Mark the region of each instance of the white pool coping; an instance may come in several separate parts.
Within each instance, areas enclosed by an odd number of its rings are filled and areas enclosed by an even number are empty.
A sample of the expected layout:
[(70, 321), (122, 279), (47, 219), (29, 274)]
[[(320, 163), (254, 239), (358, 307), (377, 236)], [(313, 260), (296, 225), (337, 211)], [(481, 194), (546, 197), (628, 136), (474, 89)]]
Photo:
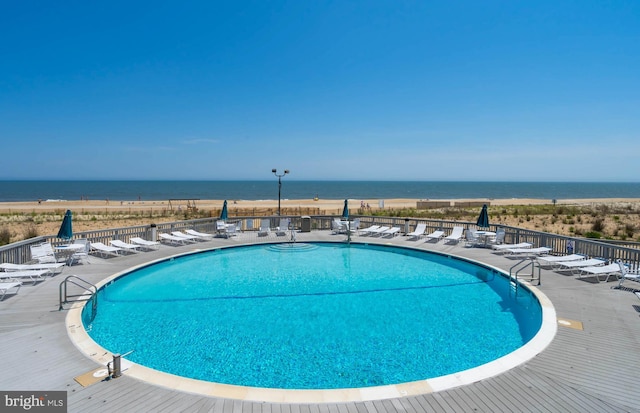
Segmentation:
[[(474, 368), (443, 376), (422, 380), (391, 385), (344, 389), (304, 390), (279, 389), (250, 387), (217, 383), (187, 378), (156, 370), (125, 360), (123, 361), (124, 375), (155, 385), (180, 391), (208, 396), (260, 402), (289, 403), (332, 403), (366, 401), (390, 399), (431, 393), (466, 385), (501, 374), (528, 361), (543, 351), (552, 341), (556, 334), (558, 325), (555, 309), (547, 296), (538, 289), (526, 282), (520, 282), (531, 291), (540, 303), (542, 312), (542, 323), (539, 331), (527, 344), (500, 358)], [(68, 312), (65, 322), (69, 337), (75, 346), (85, 355), (104, 367), (113, 360), (113, 354), (96, 343), (84, 329), (82, 321), (82, 312), (85, 302), (74, 304)], [(165, 257), (113, 274), (97, 284), (98, 290), (116, 279), (137, 269), (173, 258)], [(450, 254), (445, 254), (455, 258), (476, 264), (503, 274), (504, 271), (481, 262)], [(192, 252), (174, 255), (173, 257), (190, 255)]]

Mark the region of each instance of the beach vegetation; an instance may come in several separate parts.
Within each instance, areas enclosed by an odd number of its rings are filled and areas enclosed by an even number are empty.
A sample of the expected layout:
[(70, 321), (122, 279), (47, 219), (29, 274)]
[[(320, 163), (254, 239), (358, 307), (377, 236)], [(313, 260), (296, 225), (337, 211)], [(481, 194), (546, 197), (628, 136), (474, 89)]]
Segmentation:
[(4, 227), (0, 229), (0, 245), (6, 245), (10, 243), (11, 241), (11, 233), (8, 228)]
[(600, 232), (600, 233), (604, 231), (604, 227), (605, 227), (604, 223), (604, 219), (600, 218), (597, 218), (592, 224), (591, 229), (596, 232)]
[(637, 229), (637, 228), (635, 225), (631, 224), (625, 224), (624, 229), (625, 235), (630, 238), (632, 238), (635, 233)]
[(589, 231), (584, 234), (585, 238), (596, 239), (601, 239), (603, 234), (597, 231)]
[(38, 231), (37, 226), (32, 224), (33, 225), (28, 225), (24, 233), (24, 235), (26, 239), (35, 238), (39, 236), (39, 232)]

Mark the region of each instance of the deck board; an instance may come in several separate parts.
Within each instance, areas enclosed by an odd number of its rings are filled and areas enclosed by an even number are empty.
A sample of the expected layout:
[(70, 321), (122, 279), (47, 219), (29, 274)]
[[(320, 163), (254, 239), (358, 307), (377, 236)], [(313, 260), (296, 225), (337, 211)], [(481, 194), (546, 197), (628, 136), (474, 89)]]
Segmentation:
[[(440, 412), (472, 411), (477, 412), (532, 412), (583, 411), (616, 412), (640, 411), (640, 381), (636, 378), (640, 367), (640, 320), (638, 299), (632, 292), (612, 289), (618, 282), (597, 283), (590, 279), (558, 274), (550, 270), (543, 270), (541, 290), (552, 300), (558, 317), (582, 322), (584, 330), (577, 330), (560, 326), (552, 343), (535, 358), (502, 374), (469, 385), (434, 393), (388, 400), (318, 404), (286, 404), (253, 402), (203, 396), (152, 385), (124, 375), (117, 379), (82, 387), (73, 378), (97, 367), (94, 361), (79, 352), (68, 338), (64, 323), (66, 311), (58, 311), (59, 284), (68, 275), (75, 274), (91, 282), (96, 282), (113, 273), (149, 260), (199, 248), (240, 244), (264, 240), (242, 234), (234, 239), (215, 239), (195, 246), (173, 247), (162, 245), (159, 250), (110, 259), (90, 258), (91, 264), (75, 266), (37, 285), (25, 285), (16, 296), (9, 296), (0, 303), (0, 351), (3, 356), (3, 373), (0, 377), (0, 388), (7, 390), (67, 390), (70, 412), (98, 411), (104, 409), (127, 412), (168, 412), (172, 411), (234, 413), (371, 413), (435, 411)], [(511, 258), (494, 254), (489, 250), (437, 243), (412, 242), (401, 236), (391, 239), (366, 239), (368, 243), (394, 244), (469, 257), (508, 271), (515, 261)], [(316, 231), (298, 235), (298, 240), (335, 240), (340, 238), (327, 232)], [(354, 237), (354, 241), (365, 241), (365, 237)]]

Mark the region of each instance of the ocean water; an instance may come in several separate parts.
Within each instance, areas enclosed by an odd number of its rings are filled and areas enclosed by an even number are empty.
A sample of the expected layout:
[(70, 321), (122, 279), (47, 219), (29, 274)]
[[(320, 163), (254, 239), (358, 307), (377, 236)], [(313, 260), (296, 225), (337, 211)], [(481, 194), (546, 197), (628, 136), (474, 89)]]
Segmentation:
[[(492, 199), (526, 198), (541, 199), (628, 198), (640, 198), (640, 183), (538, 182), (456, 182), (402, 181), (297, 181), (283, 178), (281, 192), (282, 199), (311, 199), (317, 196), (323, 199), (390, 199), (394, 198), (437, 199), (485, 198)], [(92, 200), (120, 200), (124, 201), (182, 199), (201, 199), (272, 200), (278, 198), (278, 181), (275, 177), (271, 180), (255, 181), (18, 181), (0, 180), (0, 202), (45, 200), (50, 199), (73, 200), (87, 199)]]

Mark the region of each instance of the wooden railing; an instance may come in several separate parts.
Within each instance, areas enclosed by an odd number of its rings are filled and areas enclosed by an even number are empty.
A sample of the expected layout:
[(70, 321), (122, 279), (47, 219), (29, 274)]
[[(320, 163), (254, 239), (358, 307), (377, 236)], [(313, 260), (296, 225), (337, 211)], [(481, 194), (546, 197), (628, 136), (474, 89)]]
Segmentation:
[[(612, 242), (566, 236), (502, 225), (491, 225), (489, 231), (496, 231), (499, 227), (505, 230), (505, 243), (529, 242), (535, 246), (546, 246), (551, 248), (554, 255), (562, 255), (570, 252), (567, 247), (571, 241), (573, 245), (573, 252), (591, 257), (597, 257), (612, 261), (619, 259), (636, 267), (640, 264), (640, 243), (616, 241)], [(140, 226), (124, 227), (80, 232), (74, 234), (74, 239), (85, 238), (91, 241), (108, 244), (110, 240), (118, 239), (126, 242), (132, 237), (152, 238), (154, 234), (189, 229), (211, 233), (215, 232), (217, 218), (211, 217)], [(374, 225), (399, 226), (402, 233), (413, 231), (418, 223), (426, 224), (428, 233), (439, 229), (449, 233), (454, 226), (462, 226), (465, 230), (477, 226), (472, 222), (451, 221), (413, 218), (357, 215), (350, 218), (360, 220), (360, 228)], [(22, 263), (31, 261), (30, 246), (48, 242), (55, 246), (67, 243), (70, 240), (62, 240), (52, 235), (38, 237), (14, 243), (0, 247), (0, 258), (1, 262)], [(330, 230), (334, 215), (310, 215), (310, 230)], [(243, 231), (257, 231), (264, 216), (231, 217), (232, 222), (241, 222)], [(303, 216), (285, 216), (291, 219), (292, 226), (298, 229), (302, 227)], [(280, 216), (270, 216), (271, 227), (278, 226)]]

